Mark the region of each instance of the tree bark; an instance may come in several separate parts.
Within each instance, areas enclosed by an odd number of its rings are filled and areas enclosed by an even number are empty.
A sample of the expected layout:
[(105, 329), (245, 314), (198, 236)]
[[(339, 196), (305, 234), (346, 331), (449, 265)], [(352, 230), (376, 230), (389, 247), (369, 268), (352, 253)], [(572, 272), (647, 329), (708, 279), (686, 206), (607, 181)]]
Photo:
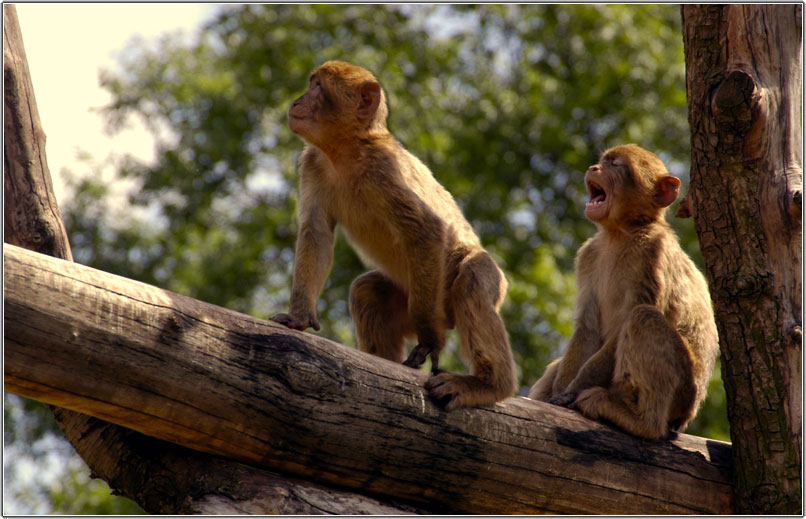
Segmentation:
[(695, 221), (717, 319), (721, 345), (722, 375), (726, 389), (734, 459), (734, 492), (736, 513), (800, 514), (802, 510), (801, 480), (802, 452), (802, 322), (801, 279), (802, 200), (802, 121), (801, 4), (779, 5), (687, 5), (682, 8), (690, 124), (692, 132), (691, 186), (687, 200)]
[(38, 112), (19, 25), (15, 5), (3, 5), (4, 89), (4, 241), (72, 261), (72, 255), (56, 200), (54, 196), (45, 153), (45, 134), (42, 128)]
[[(192, 450), (92, 418), (93, 427), (86, 430), (82, 442), (88, 464), (93, 468), (93, 475), (107, 481), (116, 492), (127, 495), (151, 514), (253, 515), (311, 515), (320, 514), (363, 515), (367, 514), (384, 516), (430, 512), (421, 508), (334, 489), (313, 483), (274, 474), (230, 460)], [(54, 412), (58, 420), (65, 413), (79, 414), (57, 408)]]
[[(66, 436), (97, 477), (103, 478), (113, 489), (133, 499), (149, 513), (172, 514), (182, 513), (219, 514), (251, 513), (260, 514), (294, 513), (299, 514), (330, 513), (338, 514), (361, 513), (388, 515), (417, 511), (409, 507), (393, 505), (360, 495), (350, 494), (295, 480), (282, 480), (255, 469), (176, 446), (79, 413), (51, 407), (55, 417)], [(39, 117), (15, 6), (7, 3), (3, 8), (4, 30), (4, 241), (46, 254), (72, 261), (69, 242), (53, 191), (45, 153), (45, 136)]]
[(321, 483), (420, 505), (436, 512), (496, 514), (589, 513), (650, 514), (729, 513), (730, 445), (681, 434), (670, 441), (648, 442), (586, 419), (574, 411), (519, 397), (491, 407), (444, 412), (430, 401), (422, 387), (429, 374), (345, 347), (315, 335), (300, 332), (90, 268), (7, 246), (5, 261), (6, 312), (5, 383), (9, 391), (103, 418), (152, 436), (195, 449)]

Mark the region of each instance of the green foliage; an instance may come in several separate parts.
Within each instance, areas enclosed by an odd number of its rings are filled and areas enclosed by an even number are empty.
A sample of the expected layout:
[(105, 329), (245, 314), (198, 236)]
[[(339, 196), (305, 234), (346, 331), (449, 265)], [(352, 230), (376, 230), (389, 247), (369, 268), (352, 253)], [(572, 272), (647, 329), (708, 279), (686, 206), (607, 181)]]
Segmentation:
[(48, 490), (49, 499), (52, 506), (51, 514), (90, 515), (144, 515), (144, 511), (132, 501), (127, 498), (114, 495), (110, 495), (110, 489), (104, 481), (99, 479), (90, 479), (83, 461), (77, 457), (72, 457), (64, 474)]
[[(134, 40), (120, 57), (120, 68), (102, 72), (101, 81), (113, 98), (104, 112), (113, 133), (138, 116), (156, 135), (158, 154), (153, 164), (122, 156), (118, 161), (119, 181), (100, 183), (98, 174), (82, 175), (63, 211), (77, 261), (263, 318), (287, 308), (296, 231), (296, 161), (303, 143), (287, 129), (285, 115), (291, 101), (305, 90), (310, 70), (328, 58), (360, 64), (377, 74), (390, 100), (390, 129), (413, 153), (421, 158), (455, 197), (485, 244), (505, 271), (511, 287), (503, 311), (524, 389), (539, 377), (547, 362), (564, 348), (571, 333), (574, 295), (573, 257), (578, 247), (595, 229), (583, 216), (584, 197), (583, 173), (608, 146), (632, 142), (657, 152), (673, 172), (687, 180), (689, 149), (680, 12), (670, 5), (226, 5), (190, 42), (168, 35), (154, 45)], [(321, 334), (347, 344), (355, 344), (346, 303), (349, 282), (366, 268), (340, 235), (337, 241), (334, 267), (319, 302)], [(717, 381), (697, 423), (698, 431), (726, 439), (724, 393)], [(692, 223), (671, 218), (687, 251), (702, 265)], [(128, 199), (109, 192), (118, 182), (135, 186)], [(458, 359), (445, 358), (446, 368), (463, 369)], [(92, 171), (102, 167), (89, 161), (82, 168)], [(447, 352), (457, 350), (452, 334)]]

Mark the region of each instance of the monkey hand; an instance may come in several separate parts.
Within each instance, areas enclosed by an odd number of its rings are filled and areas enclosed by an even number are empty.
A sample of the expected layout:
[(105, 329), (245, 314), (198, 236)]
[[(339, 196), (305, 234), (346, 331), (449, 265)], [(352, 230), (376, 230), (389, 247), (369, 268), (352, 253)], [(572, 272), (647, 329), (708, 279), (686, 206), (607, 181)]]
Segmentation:
[(546, 401), (554, 405), (565, 407), (570, 407), (572, 403), (576, 400), (577, 395), (575, 393), (565, 392), (554, 395)]
[(419, 343), (412, 351), (407, 359), (403, 363), (403, 365), (417, 369), (424, 363), (429, 354), (430, 354), (436, 349), (432, 346)]
[(313, 315), (309, 315), (302, 317), (298, 317), (283, 313), (279, 313), (271, 317), (270, 320), (286, 326), (290, 328), (302, 331), (310, 327), (316, 331), (320, 331), (320, 326), (315, 316)]

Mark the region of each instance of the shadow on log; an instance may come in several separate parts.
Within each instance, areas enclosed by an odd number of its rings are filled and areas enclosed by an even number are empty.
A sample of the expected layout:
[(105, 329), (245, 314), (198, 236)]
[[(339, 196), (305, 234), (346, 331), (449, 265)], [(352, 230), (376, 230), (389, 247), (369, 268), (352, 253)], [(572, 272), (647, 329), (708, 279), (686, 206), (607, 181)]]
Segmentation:
[(303, 333), (104, 272), (7, 245), (4, 253), (5, 301), (5, 382), (7, 391), (85, 413), (179, 445), (331, 486), (410, 503), (435, 512), (484, 514), (593, 513), (630, 514), (730, 514), (730, 444), (684, 435), (656, 443), (638, 439), (586, 419), (573, 411), (518, 397), (492, 407), (443, 412), (429, 400), (422, 387), (429, 374), (358, 352), (312, 334)]

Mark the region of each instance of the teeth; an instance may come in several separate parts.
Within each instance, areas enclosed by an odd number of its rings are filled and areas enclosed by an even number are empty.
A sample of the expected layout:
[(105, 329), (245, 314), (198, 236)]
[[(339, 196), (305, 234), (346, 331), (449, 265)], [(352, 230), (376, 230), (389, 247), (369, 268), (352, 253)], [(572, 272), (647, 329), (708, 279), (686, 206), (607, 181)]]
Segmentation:
[(602, 204), (603, 202), (603, 200), (597, 200), (599, 201), (594, 201), (586, 203), (586, 206), (590, 207), (591, 206), (597, 206)]

